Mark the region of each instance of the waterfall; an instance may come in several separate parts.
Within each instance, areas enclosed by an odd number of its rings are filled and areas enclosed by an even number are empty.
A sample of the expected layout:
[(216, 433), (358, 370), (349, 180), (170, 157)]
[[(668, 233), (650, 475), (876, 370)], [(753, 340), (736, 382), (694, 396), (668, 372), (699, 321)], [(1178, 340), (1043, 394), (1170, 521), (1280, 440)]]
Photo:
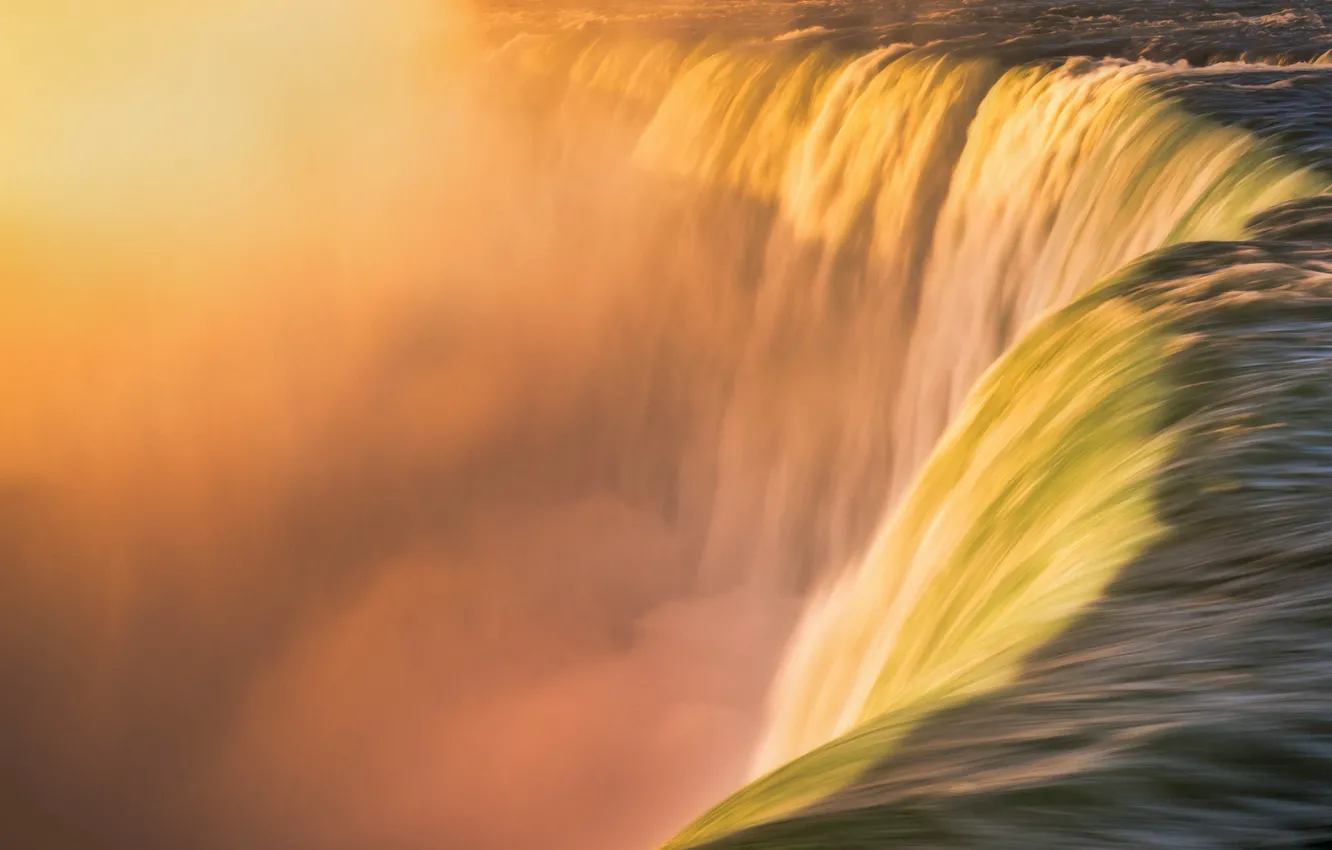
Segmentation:
[[(712, 283), (743, 288), (750, 311), (720, 430), (711, 541), (700, 566), (703, 578), (811, 584), (816, 588), (779, 672), (750, 787), (683, 834), (679, 847), (789, 816), (852, 784), (924, 717), (1011, 685), (1032, 653), (1061, 633), (1169, 528), (1155, 499), (1156, 483), (1178, 452), (1179, 432), (1160, 423), (1176, 389), (1160, 370), (1184, 337), (1161, 336), (1157, 319), (1108, 296), (1077, 300), (1136, 259), (1173, 246), (1241, 239), (1255, 213), (1325, 190), (1328, 181), (1245, 132), (1188, 112), (1160, 89), (1186, 69), (1148, 62), (1074, 60), (1008, 68), (927, 48), (891, 47), (858, 54), (784, 45), (632, 49), (597, 44), (576, 49), (574, 89), (623, 105), (635, 164), (684, 187), (701, 221), (718, 197), (740, 196), (766, 212), (731, 225), (730, 238), (747, 248), (742, 278)], [(816, 363), (817, 391), (802, 384), (786, 406), (756, 399), (790, 363)], [(741, 528), (749, 547), (723, 544)], [(759, 499), (730, 495), (758, 486)]]
[[(1269, 129), (1324, 104), (1322, 70), (1292, 62), (1329, 47), (1315, 12), (1246, 18), (1180, 9), (1185, 29), (1128, 0), (1031, 16), (1028, 4), (818, 0), (607, 2), (289, 0), (0, 2), (5, 133), (0, 150), (0, 712), (0, 820), (30, 846), (623, 850), (662, 841), (714, 803), (668, 847), (951, 846), (1271, 846), (1325, 824), (1322, 629), (1326, 453), (1327, 186), (1317, 120), (1278, 138)], [(1202, 66), (1066, 56), (1112, 43), (1117, 56), (1213, 61), (1251, 48), (1284, 64)]]

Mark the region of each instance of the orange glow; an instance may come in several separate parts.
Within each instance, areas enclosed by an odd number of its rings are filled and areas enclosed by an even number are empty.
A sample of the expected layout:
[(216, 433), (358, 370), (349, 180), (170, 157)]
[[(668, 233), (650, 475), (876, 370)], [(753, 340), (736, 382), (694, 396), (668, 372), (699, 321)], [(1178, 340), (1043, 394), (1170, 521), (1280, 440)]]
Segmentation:
[[(633, 446), (633, 407), (652, 351), (614, 331), (630, 283), (642, 280), (643, 240), (599, 248), (609, 217), (554, 216), (542, 197), (587, 209), (581, 182), (542, 171), (512, 116), (475, 97), (465, 9), (435, 2), (118, 0), (0, 0), (0, 514), (0, 691), (22, 696), (0, 707), (0, 722), (17, 733), (0, 790), (26, 802), (0, 815), (42, 846), (391, 846), (613, 848), (658, 839), (739, 776), (757, 703), (789, 606), (736, 624), (729, 598), (671, 608), (699, 536), (586, 484)], [(717, 680), (709, 657), (749, 667), (766, 656), (743, 681)], [(725, 622), (734, 633), (718, 647), (678, 639)], [(612, 411), (587, 450), (578, 443), (603, 411)], [(656, 214), (645, 199), (636, 222)]]

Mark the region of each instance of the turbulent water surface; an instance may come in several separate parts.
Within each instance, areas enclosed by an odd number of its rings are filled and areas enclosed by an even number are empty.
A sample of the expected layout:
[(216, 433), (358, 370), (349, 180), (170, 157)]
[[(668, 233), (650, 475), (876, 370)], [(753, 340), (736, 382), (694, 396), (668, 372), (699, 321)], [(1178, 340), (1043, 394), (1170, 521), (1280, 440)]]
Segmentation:
[(1332, 501), (1332, 203), (1332, 32), (1317, 4), (776, 0), (423, 3), (141, 3), (132, 15), (95, 1), (81, 15), (4, 0), (0, 156), (0, 438), (0, 814), (23, 847), (530, 848), (1209, 847), (1312, 847), (1332, 830), (1328, 510)]

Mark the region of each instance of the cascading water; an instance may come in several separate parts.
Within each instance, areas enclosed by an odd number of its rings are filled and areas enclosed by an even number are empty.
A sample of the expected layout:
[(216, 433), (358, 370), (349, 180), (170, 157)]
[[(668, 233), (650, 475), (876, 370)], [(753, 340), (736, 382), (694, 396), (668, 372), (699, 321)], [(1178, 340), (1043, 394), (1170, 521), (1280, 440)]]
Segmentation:
[[(858, 56), (769, 45), (749, 49), (576, 43), (511, 45), (504, 61), (528, 68), (562, 49), (574, 88), (632, 105), (629, 133), (635, 164), (688, 185), (687, 214), (716, 222), (716, 193), (739, 193), (763, 212), (720, 222), (744, 256), (730, 279), (718, 277), (709, 287), (744, 291), (735, 307), (744, 326), (720, 442), (716, 505), (748, 513), (715, 517), (715, 538), (700, 569), (711, 575), (751, 571), (756, 580), (789, 584), (835, 573), (864, 547), (886, 504), (908, 484), (981, 372), (1043, 311), (1064, 303), (1134, 257), (1176, 241), (1233, 238), (1250, 215), (1280, 201), (1318, 192), (1326, 180), (1276, 156), (1244, 132), (1210, 125), (1152, 94), (1150, 83), (1173, 69), (1148, 63), (1088, 62), (1004, 70), (993, 63), (898, 46)], [(724, 296), (715, 291), (691, 293), (700, 311), (717, 310)], [(737, 550), (730, 538), (738, 527), (757, 549)], [(793, 379), (806, 373), (817, 387)]]
[[(1177, 433), (1158, 424), (1172, 391), (1154, 371), (1177, 345), (1102, 297), (1027, 340), (1006, 366), (973, 392), (980, 375), (1040, 317), (1078, 297), (1132, 260), (1169, 245), (1240, 238), (1254, 213), (1322, 191), (1329, 182), (1249, 135), (1188, 113), (1156, 90), (1182, 70), (1145, 62), (1085, 61), (1011, 68), (923, 49), (887, 48), (856, 56), (776, 48), (649, 51), (641, 63), (596, 44), (573, 63), (588, 86), (613, 99), (623, 95), (645, 119), (634, 146), (635, 163), (688, 185), (706, 208), (711, 192), (736, 192), (770, 211), (732, 236), (754, 255), (744, 269), (753, 307), (720, 435), (715, 503), (751, 504), (749, 514), (713, 513), (714, 532), (742, 527), (760, 542), (747, 551), (705, 549), (704, 572), (783, 582), (794, 576), (833, 581), (808, 608), (774, 687), (770, 720), (754, 766), (760, 780), (679, 838), (682, 847), (791, 817), (855, 782), (923, 717), (1013, 683), (1030, 654), (1055, 637), (1168, 528), (1153, 502), (1155, 482), (1176, 450)], [(756, 404), (746, 385), (792, 362), (816, 362), (819, 402), (801, 385), (787, 408)], [(732, 496), (758, 475), (761, 500)], [(909, 488), (909, 501), (881, 516)]]

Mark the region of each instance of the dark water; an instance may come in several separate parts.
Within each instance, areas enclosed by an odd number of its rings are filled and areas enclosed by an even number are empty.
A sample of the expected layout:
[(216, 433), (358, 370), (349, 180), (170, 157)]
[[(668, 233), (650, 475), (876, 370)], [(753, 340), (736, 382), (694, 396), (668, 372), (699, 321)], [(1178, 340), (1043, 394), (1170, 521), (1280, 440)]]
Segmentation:
[(864, 0), (784, 0), (657, 3), (649, 10), (633, 0), (549, 3), (532, 0), (498, 0), (488, 7), (497, 15), (498, 28), (563, 26), (663, 27), (677, 33), (772, 36), (805, 30), (807, 35), (859, 47), (900, 42), (922, 44), (946, 41), (951, 49), (976, 49), (1018, 60), (1084, 55), (1189, 62), (1196, 65), (1225, 59), (1260, 58), (1311, 60), (1332, 48), (1325, 7), (1318, 3), (1202, 2), (1115, 0), (1057, 3), (1028, 0)]

